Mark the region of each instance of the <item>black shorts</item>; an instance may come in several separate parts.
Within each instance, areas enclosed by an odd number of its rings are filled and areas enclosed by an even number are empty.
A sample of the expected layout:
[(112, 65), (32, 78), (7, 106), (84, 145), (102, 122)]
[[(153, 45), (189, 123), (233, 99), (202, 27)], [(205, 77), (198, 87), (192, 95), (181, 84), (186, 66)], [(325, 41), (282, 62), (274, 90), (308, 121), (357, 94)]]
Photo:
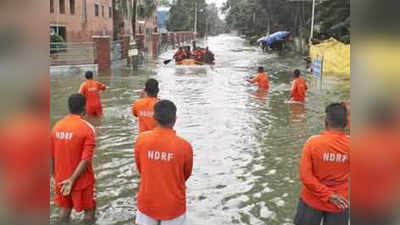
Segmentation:
[[(303, 200), (300, 199), (298, 205), (296, 215), (294, 220), (294, 224), (297, 225), (322, 225), (320, 224), (327, 225), (348, 225), (349, 223), (349, 213), (348, 209), (344, 211), (339, 213), (335, 213), (323, 211), (312, 208), (306, 204)], [(322, 223), (320, 222), (323, 221)]]
[(360, 214), (360, 213), (354, 210), (352, 210), (351, 219), (351, 225), (398, 225), (399, 223), (399, 219), (397, 215), (399, 213), (391, 212), (378, 212), (380, 213), (372, 212), (364, 213)]

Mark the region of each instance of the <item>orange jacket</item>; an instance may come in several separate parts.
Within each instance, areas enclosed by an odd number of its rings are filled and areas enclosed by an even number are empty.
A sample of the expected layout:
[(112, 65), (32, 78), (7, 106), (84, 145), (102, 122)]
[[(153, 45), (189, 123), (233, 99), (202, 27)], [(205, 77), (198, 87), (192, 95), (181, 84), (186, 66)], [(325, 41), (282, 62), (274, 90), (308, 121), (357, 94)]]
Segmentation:
[(398, 127), (386, 127), (373, 126), (369, 127), (365, 127), (352, 137), (352, 151), (351, 174), (351, 207), (363, 214), (376, 214), (385, 213), (382, 215), (390, 215), (387, 213), (397, 212), (398, 208), (400, 184), (400, 177), (399, 173), (400, 169), (400, 136)]
[(138, 209), (143, 213), (157, 220), (170, 220), (180, 216), (186, 212), (186, 191), (185, 183), (191, 175), (193, 162), (193, 151), (191, 145), (183, 139), (177, 136), (174, 130), (165, 128), (158, 127), (151, 131), (141, 133), (136, 141), (135, 150), (135, 160), (140, 176), (140, 182), (139, 191), (137, 199), (138, 203)]
[(85, 96), (86, 98), (86, 110), (91, 111), (91, 109), (95, 109), (103, 107), (101, 105), (100, 97), (99, 93), (105, 90), (106, 86), (103, 84), (97, 81), (93, 80), (86, 80), (85, 82), (81, 84), (80, 88), (79, 93)]
[(306, 82), (301, 76), (293, 81), (292, 88), (290, 96), (292, 97), (294, 101), (303, 102), (305, 101), (306, 93), (306, 92), (308, 89), (308, 87)]
[(132, 106), (132, 114), (136, 117), (138, 118), (139, 126), (139, 133), (141, 132), (148, 131), (154, 129), (157, 125), (157, 121), (153, 118), (154, 114), (154, 108), (155, 104), (159, 101), (159, 99), (155, 97), (146, 97), (136, 101)]
[(259, 87), (260, 88), (264, 89), (268, 89), (269, 87), (269, 81), (267, 76), (265, 72), (263, 73), (258, 73), (256, 77), (250, 81), (253, 83), (257, 83)]
[(94, 174), (91, 162), (92, 162), (93, 155), (96, 144), (94, 127), (77, 115), (71, 115), (73, 114), (67, 116), (63, 119), (56, 123), (51, 132), (50, 145), (51, 154), (54, 159), (54, 177), (57, 183), (57, 184), (71, 177), (77, 167), (82, 160), (90, 162), (86, 169), (76, 181), (73, 187), (73, 190), (80, 190), (84, 189), (95, 182)]
[(185, 56), (185, 52), (183, 50), (179, 49), (178, 50), (174, 55), (173, 58), (176, 60), (174, 61), (179, 61), (183, 59)]
[(326, 131), (318, 135), (310, 138), (306, 143), (304, 147), (300, 163), (300, 178), (303, 184), (301, 199), (312, 207), (323, 211), (334, 212), (340, 212), (340, 209), (328, 201), (331, 194), (335, 193), (347, 198), (348, 196), (349, 175), (350, 171), (349, 164), (350, 138), (342, 132), (332, 131)]

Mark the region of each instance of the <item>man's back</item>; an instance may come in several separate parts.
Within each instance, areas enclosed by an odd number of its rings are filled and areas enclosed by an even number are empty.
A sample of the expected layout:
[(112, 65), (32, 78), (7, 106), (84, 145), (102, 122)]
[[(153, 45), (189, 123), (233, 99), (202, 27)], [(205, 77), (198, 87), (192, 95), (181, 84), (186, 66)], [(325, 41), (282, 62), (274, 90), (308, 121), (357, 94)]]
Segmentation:
[(269, 81), (267, 76), (265, 72), (261, 72), (263, 73), (258, 73), (254, 80), (253, 81), (257, 83), (260, 89), (261, 88), (265, 89), (269, 88)]
[(338, 193), (346, 197), (348, 194), (348, 181), (350, 169), (349, 164), (350, 138), (343, 132), (326, 131), (309, 139), (305, 145), (302, 156), (300, 167), (300, 176), (304, 185), (302, 193), (302, 199), (311, 206), (320, 210), (335, 212), (341, 211), (334, 205), (328, 202), (329, 196), (333, 193)]
[(308, 88), (308, 87), (305, 80), (301, 77), (298, 78), (293, 81), (292, 89), (291, 93), (291, 97), (292, 95), (294, 101), (304, 102), (306, 96), (306, 92)]
[(136, 117), (138, 118), (139, 124), (139, 132), (140, 132), (148, 131), (153, 129), (158, 125), (153, 117), (154, 113), (154, 105), (160, 100), (156, 97), (146, 97), (136, 101), (132, 106), (132, 114)]
[(79, 92), (86, 97), (87, 100), (87, 104), (86, 105), (90, 107), (96, 107), (101, 106), (100, 96), (99, 93), (107, 88), (106, 87), (104, 84), (94, 80), (86, 80), (81, 86)]
[(140, 174), (140, 184), (138, 198), (139, 211), (153, 218), (160, 220), (168, 220), (176, 218), (186, 212), (186, 199), (185, 182), (191, 175), (193, 160), (193, 153), (191, 145), (183, 139), (177, 136), (174, 130), (166, 128), (158, 127), (151, 131), (140, 134), (136, 142), (135, 151), (135, 156), (136, 164)]
[[(95, 132), (93, 127), (78, 115), (69, 115), (58, 122), (54, 127), (51, 133), (51, 152), (54, 159), (55, 170), (54, 173), (56, 182), (59, 183), (67, 179), (72, 175), (79, 163), (83, 160), (92, 161), (93, 153), (96, 144), (95, 141)], [(76, 190), (83, 189), (89, 185), (94, 183), (94, 177), (92, 165), (89, 165), (86, 170), (77, 180), (73, 188)]]

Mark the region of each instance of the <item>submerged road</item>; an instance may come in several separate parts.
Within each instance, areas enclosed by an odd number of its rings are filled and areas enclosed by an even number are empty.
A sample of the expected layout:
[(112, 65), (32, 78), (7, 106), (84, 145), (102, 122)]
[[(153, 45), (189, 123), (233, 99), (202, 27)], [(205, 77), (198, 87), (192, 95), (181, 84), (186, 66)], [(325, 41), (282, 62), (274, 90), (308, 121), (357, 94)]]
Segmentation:
[[(137, 124), (131, 113), (131, 103), (137, 99), (146, 79), (154, 78), (160, 81), (160, 98), (173, 100), (178, 108), (177, 133), (192, 143), (194, 150), (194, 167), (192, 176), (187, 183), (188, 225), (200, 225), (261, 224), (276, 225), (291, 224), (299, 196), (300, 186), (298, 178), (298, 160), (304, 143), (307, 138), (323, 129), (323, 109), (329, 102), (345, 100), (349, 95), (348, 81), (330, 78), (324, 81), (324, 91), (319, 90), (318, 83), (312, 83), (306, 105), (289, 105), (285, 102), (289, 94), (292, 71), (297, 68), (304, 69), (302, 57), (294, 55), (281, 56), (264, 54), (256, 47), (247, 45), (244, 39), (229, 34), (209, 38), (208, 44), (216, 56), (216, 66), (183, 67), (176, 66), (172, 63), (166, 66), (161, 63), (172, 56), (173, 50), (164, 53), (157, 59), (138, 71), (133, 72), (125, 68), (114, 69), (111, 75), (96, 78), (111, 88), (101, 95), (105, 113), (101, 125), (97, 127), (97, 148), (95, 154), (94, 165), (97, 181), (98, 224), (121, 225), (133, 224), (136, 210), (136, 195), (139, 178), (136, 172), (133, 157), (133, 148), (137, 132)], [(51, 115), (52, 123), (67, 114), (67, 97), (72, 93), (77, 91), (84, 75), (77, 73), (73, 74), (53, 75), (51, 79)], [(271, 79), (269, 93), (257, 91), (256, 87), (247, 83), (245, 79), (255, 74), (257, 66), (264, 66)], [(51, 217), (54, 220), (56, 211), (52, 204)], [(79, 219), (82, 215), (74, 214), (75, 220)]]

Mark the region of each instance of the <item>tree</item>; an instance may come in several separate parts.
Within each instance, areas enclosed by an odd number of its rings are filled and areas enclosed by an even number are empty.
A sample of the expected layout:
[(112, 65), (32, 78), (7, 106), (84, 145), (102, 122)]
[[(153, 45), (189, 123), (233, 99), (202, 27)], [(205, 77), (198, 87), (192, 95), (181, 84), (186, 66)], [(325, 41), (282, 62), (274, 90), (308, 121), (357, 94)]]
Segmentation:
[(169, 13), (167, 24), (167, 29), (170, 31), (194, 31), (195, 15), (197, 9), (197, 31), (199, 36), (204, 36), (206, 27), (206, 20), (208, 20), (209, 25), (215, 21), (210, 21), (210, 18), (207, 17), (207, 5), (205, 0), (177, 0), (172, 3)]
[[(311, 2), (303, 0), (227, 0), (222, 9), (226, 14), (226, 19), (227, 27), (231, 30), (236, 30), (240, 33), (250, 37), (263, 35), (280, 30), (287, 30), (292, 32), (303, 39), (308, 39), (311, 20)], [(335, 35), (339, 38), (349, 35), (350, 13), (350, 0), (325, 0), (318, 3), (316, 20), (321, 26), (321, 32), (328, 34), (327, 36)]]
[(141, 0), (141, 4), (138, 7), (138, 16), (141, 18), (149, 18), (153, 15), (157, 8), (157, 7), (153, 0)]
[(225, 27), (225, 23), (219, 18), (218, 11), (216, 4), (210, 4), (207, 6), (206, 13), (206, 29), (207, 35), (215, 35), (219, 34), (223, 32)]

